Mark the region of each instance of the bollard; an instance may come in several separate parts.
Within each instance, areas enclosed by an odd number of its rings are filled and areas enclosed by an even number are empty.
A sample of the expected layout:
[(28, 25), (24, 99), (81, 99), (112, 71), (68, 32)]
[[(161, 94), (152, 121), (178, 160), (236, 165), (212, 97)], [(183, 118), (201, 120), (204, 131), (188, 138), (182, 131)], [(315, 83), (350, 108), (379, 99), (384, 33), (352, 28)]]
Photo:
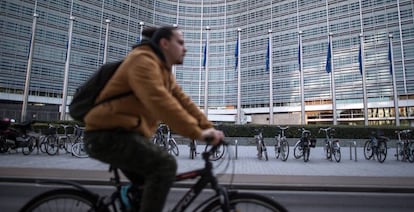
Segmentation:
[(235, 159), (239, 158), (238, 157), (238, 140), (235, 140)]
[(350, 151), (349, 149), (350, 155), (350, 159), (351, 161), (353, 157), (352, 154), (352, 145), (354, 148), (354, 160), (357, 161), (357, 148), (356, 141), (351, 141), (349, 142), (350, 144)]

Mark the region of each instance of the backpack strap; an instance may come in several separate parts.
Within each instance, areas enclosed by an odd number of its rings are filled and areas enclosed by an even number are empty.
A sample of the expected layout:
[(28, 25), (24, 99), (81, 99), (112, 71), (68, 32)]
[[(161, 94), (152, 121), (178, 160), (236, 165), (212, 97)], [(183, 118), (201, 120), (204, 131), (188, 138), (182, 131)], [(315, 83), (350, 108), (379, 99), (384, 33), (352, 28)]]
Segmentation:
[(133, 91), (130, 91), (123, 93), (115, 95), (116, 96), (109, 97), (100, 101), (95, 103), (94, 106), (95, 107), (101, 104), (117, 99), (125, 97), (133, 94)]

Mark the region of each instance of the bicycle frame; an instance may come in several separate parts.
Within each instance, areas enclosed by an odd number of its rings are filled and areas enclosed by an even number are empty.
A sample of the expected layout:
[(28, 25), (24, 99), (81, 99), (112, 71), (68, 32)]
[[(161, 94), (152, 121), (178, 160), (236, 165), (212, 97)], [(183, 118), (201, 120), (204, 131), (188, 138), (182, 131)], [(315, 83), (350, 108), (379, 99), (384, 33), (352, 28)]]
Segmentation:
[[(176, 212), (185, 211), (191, 204), (194, 200), (208, 184), (211, 184), (211, 188), (216, 191), (216, 195), (213, 196), (206, 200), (196, 208), (198, 209), (219, 196), (224, 197), (219, 199), (221, 199), (224, 206), (223, 211), (229, 211), (228, 200), (228, 194), (226, 189), (218, 184), (217, 179), (213, 175), (212, 168), (212, 163), (208, 160), (209, 154), (204, 152), (203, 157), (206, 163), (205, 168), (200, 169), (182, 173), (176, 176), (176, 182), (195, 178), (200, 177), (197, 181), (186, 193), (177, 203), (171, 211)], [(211, 148), (216, 148), (215, 146)]]

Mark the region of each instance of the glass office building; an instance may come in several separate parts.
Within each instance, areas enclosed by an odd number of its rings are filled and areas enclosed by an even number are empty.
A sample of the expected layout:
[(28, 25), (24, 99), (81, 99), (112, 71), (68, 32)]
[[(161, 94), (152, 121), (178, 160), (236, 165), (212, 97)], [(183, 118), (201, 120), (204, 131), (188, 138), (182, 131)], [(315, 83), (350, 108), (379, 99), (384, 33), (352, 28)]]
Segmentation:
[[(141, 27), (171, 25), (177, 24), (184, 33), (187, 54), (183, 65), (173, 67), (177, 80), (203, 111), (207, 107), (210, 120), (236, 122), (241, 115), (253, 123), (292, 124), (389, 124), (414, 125), (414, 4), (412, 0), (248, 0), (144, 0), (0, 0), (0, 116), (20, 119), (26, 97), (28, 118), (47, 120), (58, 120), (65, 95), (69, 104), (74, 90), (105, 62), (122, 59), (139, 39)], [(328, 60), (330, 73), (326, 72)], [(209, 78), (205, 84), (206, 72)]]

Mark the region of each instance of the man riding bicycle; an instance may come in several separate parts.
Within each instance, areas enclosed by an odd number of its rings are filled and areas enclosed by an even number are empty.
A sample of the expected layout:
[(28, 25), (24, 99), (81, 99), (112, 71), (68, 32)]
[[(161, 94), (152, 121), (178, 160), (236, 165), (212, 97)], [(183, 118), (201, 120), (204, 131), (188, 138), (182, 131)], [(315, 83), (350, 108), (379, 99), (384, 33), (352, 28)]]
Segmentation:
[(144, 191), (139, 212), (153, 212), (162, 211), (170, 188), (175, 178), (177, 166), (175, 158), (150, 141), (150, 137), (154, 134), (159, 123), (164, 122), (175, 132), (191, 139), (204, 140), (209, 139), (213, 145), (217, 145), (224, 137), (223, 132), (213, 128), (212, 124), (191, 99), (187, 96), (176, 82), (172, 70), (173, 64), (182, 64), (186, 51), (182, 32), (174, 27), (162, 27), (157, 29), (153, 28), (144, 30), (143, 36), (149, 38), (138, 45), (125, 57), (123, 62), (97, 98), (96, 102), (118, 94), (133, 91), (132, 95), (110, 101), (94, 107), (85, 117), (86, 130), (84, 139), (89, 156), (121, 169), (131, 182), (137, 184), (144, 184)]

